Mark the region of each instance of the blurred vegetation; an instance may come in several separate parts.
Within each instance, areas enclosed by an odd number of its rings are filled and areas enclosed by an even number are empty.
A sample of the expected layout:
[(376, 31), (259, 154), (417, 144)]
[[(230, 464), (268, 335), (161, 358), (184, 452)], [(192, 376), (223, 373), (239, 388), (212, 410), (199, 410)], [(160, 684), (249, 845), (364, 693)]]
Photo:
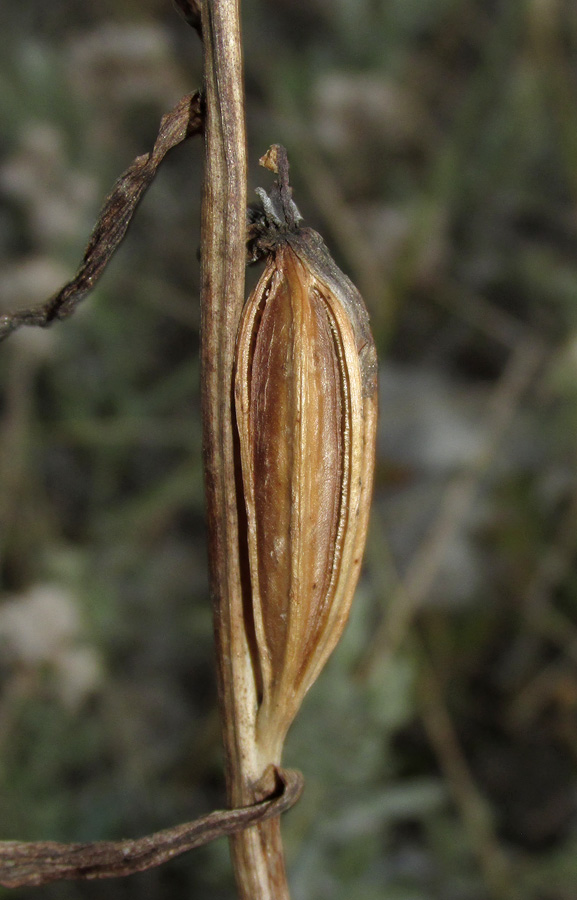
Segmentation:
[[(305, 771), (306, 794), (284, 823), (294, 900), (573, 900), (577, 883), (577, 441), (577, 7), (567, 0), (244, 0), (244, 17), (251, 186), (268, 183), (256, 160), (276, 140), (289, 148), (297, 203), (367, 298), (381, 358), (381, 417), (375, 502), (365, 569), (348, 632), (292, 728), (285, 761)], [(193, 141), (169, 155), (106, 277), (72, 320), (42, 333), (24, 329), (3, 345), (0, 354), (0, 838), (84, 840), (143, 834), (224, 805), (205, 556), (198, 381), (198, 231), (202, 146)], [(196, 36), (165, 0), (110, 0), (97, 4), (21, 0), (0, 5), (0, 302), (4, 310), (44, 299), (75, 271), (101, 201), (131, 159), (151, 146), (161, 114), (201, 80), (201, 52)], [(232, 900), (234, 892), (225, 841), (139, 877), (100, 884), (58, 885), (41, 889), (49, 900), (192, 897)], [(40, 896), (36, 891), (16, 891), (15, 900)]]

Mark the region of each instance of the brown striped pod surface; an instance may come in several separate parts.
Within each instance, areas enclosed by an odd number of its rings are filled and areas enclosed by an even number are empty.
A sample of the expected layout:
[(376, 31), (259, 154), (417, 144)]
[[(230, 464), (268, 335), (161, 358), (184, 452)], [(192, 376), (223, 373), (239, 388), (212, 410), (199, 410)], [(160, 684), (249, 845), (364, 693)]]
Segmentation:
[(252, 258), (265, 258), (265, 268), (244, 309), (237, 339), (234, 393), (241, 469), (241, 490), (246, 519), (246, 554), (248, 559), (250, 627), (258, 691), (257, 738), (269, 760), (279, 760), (286, 732), (302, 701), (338, 641), (348, 617), (361, 566), (371, 498), (375, 450), (377, 403), (377, 360), (367, 312), (359, 292), (335, 264), (318, 233), (299, 226), (300, 216), (291, 196), (285, 151), (275, 144), (261, 162), (280, 174), (269, 195), (259, 190), (263, 207), (252, 214), (251, 241)]

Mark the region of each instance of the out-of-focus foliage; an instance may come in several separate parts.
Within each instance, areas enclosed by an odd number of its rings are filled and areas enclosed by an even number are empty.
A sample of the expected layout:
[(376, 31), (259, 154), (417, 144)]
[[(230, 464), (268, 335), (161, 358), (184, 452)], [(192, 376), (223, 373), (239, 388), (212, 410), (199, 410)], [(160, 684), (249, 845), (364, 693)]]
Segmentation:
[[(297, 203), (368, 300), (381, 359), (381, 418), (375, 502), (365, 572), (345, 638), (307, 700), (290, 736), (286, 762), (304, 769), (308, 790), (284, 823), (294, 900), (574, 900), (577, 877), (577, 499), (575, 426), (577, 422), (577, 7), (569, 0), (246, 0), (243, 4), (252, 189), (269, 178), (255, 163), (272, 141), (288, 146)], [(0, 347), (0, 838), (85, 840), (141, 834), (194, 816), (224, 804), (205, 556), (198, 394), (198, 234), (202, 147), (193, 141), (168, 156), (108, 274), (72, 320), (42, 333), (24, 329)], [(197, 37), (165, 0), (80, 3), (21, 0), (0, 5), (0, 309), (41, 301), (74, 273), (99, 205), (117, 175), (152, 144), (161, 114), (201, 81), (201, 53)], [(225, 841), (124, 882), (43, 887), (48, 898), (234, 898)], [(25, 900), (39, 893), (21, 890), (10, 895)]]

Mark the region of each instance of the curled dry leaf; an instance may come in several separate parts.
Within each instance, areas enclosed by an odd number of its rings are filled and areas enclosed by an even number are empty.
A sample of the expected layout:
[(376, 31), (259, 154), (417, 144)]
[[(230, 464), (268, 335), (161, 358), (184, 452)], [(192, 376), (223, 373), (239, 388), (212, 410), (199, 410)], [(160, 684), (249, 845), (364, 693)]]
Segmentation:
[(202, 98), (199, 91), (184, 97), (162, 118), (158, 135), (151, 152), (136, 158), (128, 169), (117, 179), (110, 194), (106, 199), (93, 230), (80, 267), (74, 278), (45, 303), (0, 316), (0, 342), (22, 326), (48, 327), (53, 321), (68, 318), (76, 309), (81, 300), (92, 290), (124, 237), (137, 207), (168, 151), (193, 135), (201, 133), (203, 125)]
[(303, 776), (296, 770), (277, 769), (268, 773), (274, 786), (273, 792), (260, 802), (248, 807), (213, 812), (198, 819), (139, 838), (117, 841), (100, 841), (80, 844), (76, 843), (0, 841), (0, 885), (9, 888), (44, 885), (53, 881), (68, 879), (94, 880), (135, 874), (160, 865), (177, 856), (223, 836), (232, 834), (281, 815), (298, 801), (303, 787)]
[(260, 704), (257, 719), (257, 742), (268, 760), (278, 760), (287, 730), (302, 701), (337, 642), (346, 623), (360, 571), (368, 521), (374, 463), (377, 399), (376, 352), (363, 299), (347, 277), (338, 269), (318, 233), (299, 226), (300, 215), (291, 198), (285, 150), (275, 145), (261, 162), (280, 173), (270, 194), (259, 191), (264, 209), (253, 213), (250, 248), (253, 259), (265, 255), (266, 267), (244, 310), (237, 340), (235, 399), (246, 522), (256, 677), (259, 683)]

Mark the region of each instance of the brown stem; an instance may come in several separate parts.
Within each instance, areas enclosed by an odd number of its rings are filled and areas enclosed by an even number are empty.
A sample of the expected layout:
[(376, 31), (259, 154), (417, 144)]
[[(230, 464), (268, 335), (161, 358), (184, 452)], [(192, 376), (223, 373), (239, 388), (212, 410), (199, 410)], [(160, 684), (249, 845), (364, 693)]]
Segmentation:
[[(246, 247), (246, 150), (239, 14), (238, 0), (209, 0), (202, 4), (202, 30), (205, 49), (206, 134), (206, 160), (202, 231), (202, 377), (205, 479), (209, 538), (209, 561), (217, 648), (220, 702), (222, 713), (229, 803), (233, 806), (252, 804), (270, 791), (278, 759), (260, 759), (255, 742), (257, 691), (243, 609), (232, 404), (232, 378), (235, 340), (244, 299), (244, 278)], [(233, 858), (240, 900), (288, 900), (279, 823), (278, 819), (247, 830), (232, 839)]]

